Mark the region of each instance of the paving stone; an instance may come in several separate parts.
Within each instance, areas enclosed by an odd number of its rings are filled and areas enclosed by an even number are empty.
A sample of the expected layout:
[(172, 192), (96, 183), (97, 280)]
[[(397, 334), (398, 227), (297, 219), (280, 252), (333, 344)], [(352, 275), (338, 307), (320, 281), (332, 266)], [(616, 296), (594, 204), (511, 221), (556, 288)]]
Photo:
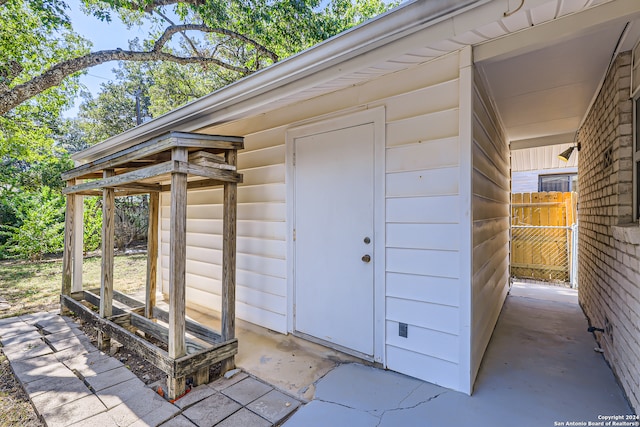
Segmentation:
[(174, 418), (180, 411), (180, 409), (169, 403), (165, 401), (165, 404), (143, 416), (137, 421), (130, 426), (133, 427), (155, 427), (169, 420)]
[(39, 339), (40, 340), (32, 340), (17, 344), (2, 350), (11, 363), (53, 353), (53, 351), (43, 340)]
[(85, 381), (92, 387), (94, 391), (98, 391), (137, 377), (129, 370), (123, 366), (117, 368), (94, 374), (88, 376), (84, 376)]
[(113, 419), (108, 412), (103, 412), (98, 414), (80, 421), (76, 423), (70, 425), (69, 427), (119, 427), (117, 423)]
[(44, 367), (55, 364), (59, 362), (53, 353), (45, 355), (11, 363), (11, 367), (15, 375), (19, 377), (24, 374), (29, 372), (37, 368)]
[(300, 405), (299, 401), (277, 390), (273, 390), (249, 404), (247, 408), (264, 418), (275, 424), (279, 422), (288, 416), (297, 409)]
[(53, 334), (70, 330), (71, 329), (76, 329), (79, 327), (76, 325), (70, 325), (63, 321), (64, 322), (54, 322), (46, 324), (42, 328), (43, 334)]
[(194, 388), (188, 393), (183, 397), (174, 402), (176, 406), (182, 409), (186, 408), (210, 396), (215, 393), (215, 390), (205, 385), (201, 385)]
[(272, 387), (253, 378), (249, 377), (223, 390), (222, 393), (243, 405), (246, 405), (274, 389)]
[(86, 356), (92, 353), (97, 353), (99, 352), (97, 348), (91, 344), (88, 344), (75, 347), (70, 347), (66, 349), (54, 353), (55, 357), (60, 361), (65, 362), (81, 355)]
[(32, 326), (24, 322), (12, 322), (4, 325), (0, 325), (0, 338), (5, 339), (13, 336), (22, 334), (34, 331), (36, 329)]
[(141, 419), (146, 420), (157, 425), (176, 415), (180, 410), (149, 389), (144, 387), (137, 396), (122, 403), (109, 410), (110, 416), (115, 420), (118, 425), (130, 425)]
[(91, 345), (90, 341), (85, 337), (75, 337), (64, 339), (56, 340), (52, 341), (48, 339), (48, 336), (45, 336), (45, 340), (54, 350), (54, 351), (58, 352), (71, 347), (75, 347), (76, 348)]
[(43, 393), (59, 390), (62, 391), (68, 389), (76, 389), (79, 387), (78, 383), (85, 385), (81, 380), (74, 375), (70, 370), (68, 374), (64, 374), (59, 376), (49, 376), (29, 383), (23, 384), (25, 390), (31, 399), (32, 398)]
[(0, 319), (0, 327), (10, 324), (18, 322), (22, 322), (22, 321), (19, 317), (15, 316), (17, 317), (13, 317)]
[(2, 343), (3, 347), (7, 348), (16, 344), (22, 343), (28, 341), (36, 340), (42, 338), (42, 336), (37, 330), (33, 329), (32, 331), (17, 335), (14, 335), (0, 340)]
[(240, 372), (228, 379), (223, 377), (222, 377), (207, 385), (217, 391), (221, 391), (243, 380), (248, 377), (248, 373)]
[[(14, 364), (19, 370), (14, 372), (21, 382), (25, 384), (30, 382), (39, 380), (48, 377), (75, 377), (69, 369), (61, 363), (57, 361), (41, 365), (31, 366), (27, 365), (23, 367), (21, 361)], [(32, 358), (27, 360), (33, 360)]]
[(35, 313), (27, 314), (19, 316), (20, 319), (26, 323), (30, 324), (35, 326), (38, 322), (46, 322), (59, 317), (56, 313), (42, 312)]
[(188, 419), (182, 415), (173, 418), (169, 420), (162, 424), (160, 425), (163, 427), (192, 427), (197, 426), (194, 424)]
[(211, 427), (229, 416), (240, 409), (241, 405), (218, 392), (213, 395), (192, 406), (184, 411), (183, 415), (200, 427)]
[(41, 413), (42, 416), (46, 421), (48, 427), (63, 427), (84, 420), (107, 410), (96, 396), (92, 395), (74, 401), (62, 406), (50, 409)]
[(46, 335), (46, 339), (52, 342), (58, 340), (76, 337), (87, 337), (80, 329), (70, 328), (69, 329)]
[(249, 427), (247, 426), (256, 427), (268, 427), (272, 426), (272, 423), (248, 410), (245, 408), (240, 409), (240, 410), (216, 425), (216, 427)]
[(52, 409), (80, 399), (84, 397), (92, 395), (92, 393), (82, 381), (74, 381), (68, 383), (65, 387), (38, 394), (31, 398), (31, 400), (39, 413), (49, 412)]
[(142, 394), (145, 387), (143, 383), (137, 377), (129, 380), (101, 390), (96, 392), (97, 395), (106, 407), (110, 409), (133, 398), (136, 398)]
[(88, 376), (99, 373), (119, 367), (124, 365), (122, 363), (101, 351), (93, 352), (85, 354), (80, 354), (75, 357), (65, 360), (64, 364), (73, 370), (75, 370), (80, 374), (84, 376)]

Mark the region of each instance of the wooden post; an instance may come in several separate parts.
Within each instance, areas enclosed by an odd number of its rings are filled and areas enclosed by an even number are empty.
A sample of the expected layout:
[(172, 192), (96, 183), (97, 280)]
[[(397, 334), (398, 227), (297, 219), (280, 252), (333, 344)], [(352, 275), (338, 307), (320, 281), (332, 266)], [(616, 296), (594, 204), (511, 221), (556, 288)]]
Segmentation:
[(156, 304), (156, 291), (158, 244), (158, 231), (159, 209), (159, 192), (153, 192), (149, 194), (149, 208), (148, 231), (147, 267), (146, 286), (145, 316), (148, 318), (153, 318), (153, 309)]
[(72, 292), (78, 292), (82, 291), (83, 269), (83, 257), (84, 253), (83, 248), (84, 233), (83, 218), (84, 207), (83, 204), (84, 197), (80, 195), (74, 195), (74, 210), (73, 239), (72, 260), (73, 264), (72, 275)]
[[(186, 232), (187, 174), (174, 172), (171, 175), (170, 239), (169, 294), (169, 326), (168, 349), (169, 357), (176, 359), (186, 354), (185, 333), (185, 289), (186, 267)], [(169, 398), (173, 399), (181, 395), (185, 389), (185, 377), (173, 378), (168, 376), (168, 390)], [(187, 148), (177, 147), (172, 150), (172, 160), (186, 162), (188, 158)]]
[[(235, 313), (236, 281), (236, 227), (237, 205), (237, 183), (224, 183), (223, 230), (223, 239), (222, 282), (221, 332), (222, 340), (225, 341), (235, 338)], [(236, 166), (237, 162), (237, 150), (228, 150), (225, 155), (226, 160), (229, 165)], [(222, 362), (222, 373), (235, 368), (235, 362), (233, 357)]]
[[(72, 260), (74, 237), (74, 211), (76, 198), (72, 195), (67, 195), (66, 198), (65, 225), (64, 237), (63, 260), (63, 269), (61, 295), (70, 295), (72, 283)], [(75, 179), (67, 181), (67, 187), (75, 185)], [(61, 306), (61, 310), (63, 314), (68, 311)]]
[[(112, 316), (113, 282), (114, 256), (114, 235), (115, 193), (113, 188), (104, 188), (103, 193), (102, 220), (103, 218), (102, 231), (102, 241), (101, 248), (102, 252), (101, 269), (101, 277), (100, 300), (99, 315), (104, 318)], [(110, 340), (109, 336), (98, 330), (98, 345), (101, 350), (108, 351), (110, 346)], [(102, 177), (107, 178), (115, 175), (114, 169), (105, 169)]]

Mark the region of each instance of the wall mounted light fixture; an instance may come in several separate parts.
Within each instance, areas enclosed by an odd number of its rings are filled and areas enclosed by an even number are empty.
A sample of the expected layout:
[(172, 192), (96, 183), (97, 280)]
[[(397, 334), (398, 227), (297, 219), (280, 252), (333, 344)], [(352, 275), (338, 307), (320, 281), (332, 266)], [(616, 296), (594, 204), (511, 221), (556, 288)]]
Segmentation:
[(572, 146), (567, 149), (561, 153), (557, 156), (558, 158), (559, 159), (567, 163), (569, 159), (575, 148), (576, 150), (576, 147), (579, 152), (581, 148), (581, 143), (577, 143), (577, 145)]

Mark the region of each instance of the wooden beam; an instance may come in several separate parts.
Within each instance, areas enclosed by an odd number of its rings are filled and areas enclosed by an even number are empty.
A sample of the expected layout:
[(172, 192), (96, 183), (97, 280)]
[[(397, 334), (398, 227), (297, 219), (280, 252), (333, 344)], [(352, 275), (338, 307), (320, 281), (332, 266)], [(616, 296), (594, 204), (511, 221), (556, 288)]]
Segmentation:
[(73, 265), (72, 272), (73, 276), (72, 281), (72, 286), (71, 293), (82, 291), (83, 275), (83, 263), (84, 249), (83, 245), (84, 241), (84, 226), (83, 217), (84, 211), (83, 196), (75, 195), (74, 198), (74, 219), (73, 230), (72, 259)]
[(206, 178), (214, 179), (223, 182), (229, 182), (240, 183), (244, 180), (242, 174), (239, 174), (232, 170), (220, 169), (216, 167), (205, 166), (197, 165), (185, 162), (178, 162), (176, 170), (191, 175), (200, 176)]
[(159, 206), (159, 193), (150, 193), (149, 198), (148, 236), (147, 257), (147, 268), (145, 294), (145, 315), (148, 319), (153, 317), (153, 309), (156, 304), (157, 274), (158, 240)]
[[(72, 283), (72, 261), (74, 238), (74, 223), (75, 211), (74, 213), (76, 198), (75, 196), (70, 195), (66, 197), (65, 223), (64, 236), (63, 259), (62, 285), (61, 292), (62, 295), (68, 295), (71, 293)], [(75, 185), (75, 178), (67, 182), (67, 187)]]
[[(223, 238), (222, 271), (222, 285), (221, 292), (222, 296), (221, 319), (221, 335), (224, 342), (235, 338), (235, 313), (236, 281), (236, 228), (237, 206), (237, 183), (224, 183), (223, 208)], [(231, 150), (225, 153), (227, 164), (237, 166), (237, 151)], [(225, 372), (235, 367), (235, 363), (232, 356), (223, 363), (222, 372)]]
[[(186, 269), (186, 216), (187, 194), (187, 177), (185, 173), (173, 172), (171, 178), (170, 232), (169, 289), (170, 298), (169, 305), (169, 353), (170, 357), (177, 358), (185, 354), (184, 342), (185, 336), (185, 291)], [(172, 155), (174, 161), (185, 161), (188, 154), (186, 148), (174, 148)]]
[[(114, 219), (115, 207), (115, 201), (114, 190), (111, 188), (104, 188), (103, 195), (102, 217), (103, 221), (102, 228), (102, 239), (101, 250), (102, 254), (101, 265), (101, 277), (100, 300), (99, 313), (102, 318), (112, 316), (113, 279), (114, 259), (114, 237), (115, 223)], [(98, 344), (101, 350), (106, 351), (109, 349), (110, 341), (108, 336), (99, 333), (98, 340)], [(108, 169), (103, 172), (104, 179), (111, 177), (115, 173), (112, 169)]]
[(189, 154), (189, 163), (201, 166), (205, 166), (214, 168), (230, 170), (236, 170), (236, 166), (230, 165), (226, 163), (224, 156), (222, 156), (204, 151), (197, 151)]
[[(63, 189), (63, 194), (81, 193), (83, 194), (89, 191), (104, 188), (117, 188), (143, 180), (155, 178), (171, 173), (176, 173), (189, 174), (217, 180), (223, 182), (242, 182), (242, 175), (234, 171), (218, 169), (205, 166), (192, 165), (185, 161), (178, 161), (174, 160), (135, 170), (118, 175), (108, 177), (98, 180), (87, 182)], [(154, 191), (160, 191), (162, 186), (153, 186)], [(142, 191), (149, 191), (147, 187)]]
[[(135, 313), (130, 313), (130, 322), (132, 326), (161, 341), (166, 343), (168, 339), (168, 328), (162, 324), (153, 322), (153, 321), (146, 318)], [(202, 351), (205, 347), (205, 346), (191, 339), (186, 339), (186, 354), (193, 354)]]
[[(186, 318), (186, 329), (188, 333), (208, 343), (213, 344), (222, 342), (221, 335), (207, 327)], [(164, 310), (158, 307), (154, 307), (154, 317), (158, 319), (168, 323), (169, 318), (169, 314)]]
[(66, 194), (98, 189), (109, 187), (116, 187), (127, 184), (134, 183), (141, 180), (154, 177), (172, 172), (175, 166), (172, 161), (162, 163), (138, 169), (118, 175), (111, 175), (108, 177), (103, 174), (103, 179), (87, 182), (63, 189), (63, 194)]
[(154, 155), (174, 147), (194, 147), (214, 149), (242, 149), (244, 139), (241, 137), (210, 135), (180, 132), (170, 132), (168, 133), (107, 156), (101, 158), (95, 161), (82, 165), (62, 174), (62, 179), (66, 180), (83, 176), (95, 172), (109, 168), (113, 168), (120, 165)]
[[(200, 189), (223, 186), (223, 184), (221, 181), (213, 179), (204, 179), (200, 180), (188, 181), (187, 187), (189, 190), (194, 189)], [(170, 191), (170, 184), (160, 186), (162, 187), (162, 192)]]

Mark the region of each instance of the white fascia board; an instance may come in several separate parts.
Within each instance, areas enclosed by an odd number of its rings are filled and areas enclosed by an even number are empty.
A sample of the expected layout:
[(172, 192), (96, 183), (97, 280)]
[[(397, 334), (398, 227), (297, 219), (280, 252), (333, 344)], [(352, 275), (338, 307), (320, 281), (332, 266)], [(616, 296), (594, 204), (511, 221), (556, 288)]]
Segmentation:
[[(326, 70), (330, 70), (333, 77), (346, 74), (346, 69), (340, 65), (352, 59), (362, 57), (378, 48), (451, 18), (456, 15), (486, 3), (492, 0), (414, 0), (308, 49), (179, 108), (104, 141), (72, 156), (75, 161), (81, 163), (89, 162), (170, 130), (192, 131), (210, 124), (215, 112), (215, 121), (222, 120), (216, 113), (222, 113), (244, 101), (258, 103), (257, 97), (267, 94), (270, 100), (282, 98), (285, 93), (279, 89)], [(308, 88), (308, 83), (300, 85)], [(380, 52), (375, 53), (379, 58)]]

